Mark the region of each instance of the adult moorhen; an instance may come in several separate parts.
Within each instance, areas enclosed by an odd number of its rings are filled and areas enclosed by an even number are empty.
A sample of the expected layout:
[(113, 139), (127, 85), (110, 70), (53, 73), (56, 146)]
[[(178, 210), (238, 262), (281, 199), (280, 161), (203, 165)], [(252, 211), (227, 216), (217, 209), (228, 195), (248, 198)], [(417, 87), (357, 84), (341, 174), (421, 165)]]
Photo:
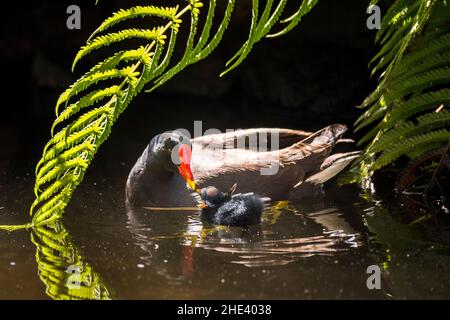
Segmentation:
[[(321, 192), (321, 185), (333, 177), (358, 156), (360, 152), (351, 152), (331, 154), (336, 143), (349, 140), (341, 138), (347, 129), (345, 125), (336, 124), (324, 128), (314, 133), (288, 129), (254, 129), (240, 130), (223, 134), (214, 134), (188, 140), (192, 147), (192, 158), (190, 162), (191, 176), (181, 169), (184, 166), (173, 162), (173, 154), (177, 154), (182, 141), (186, 141), (186, 137), (176, 131), (162, 133), (152, 138), (149, 144), (130, 172), (126, 187), (127, 205), (138, 206), (170, 207), (193, 206), (197, 202), (191, 191), (186, 186), (186, 182), (193, 187), (194, 176), (198, 190), (212, 185), (218, 190), (226, 190), (236, 183), (238, 191), (242, 194), (253, 192), (261, 197), (269, 197), (272, 201), (310, 196)], [(246, 137), (250, 137), (259, 135), (258, 143), (262, 141), (261, 137), (279, 136), (279, 148), (275, 150), (249, 150), (245, 144), (238, 144)], [(261, 173), (272, 168), (276, 169), (271, 172)]]

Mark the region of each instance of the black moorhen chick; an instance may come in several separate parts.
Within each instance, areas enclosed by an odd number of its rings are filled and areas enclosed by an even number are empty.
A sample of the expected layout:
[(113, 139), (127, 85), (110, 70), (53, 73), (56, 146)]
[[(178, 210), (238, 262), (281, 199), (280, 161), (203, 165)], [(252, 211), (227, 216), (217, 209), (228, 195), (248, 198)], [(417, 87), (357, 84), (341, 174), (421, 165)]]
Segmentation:
[(201, 214), (202, 219), (210, 223), (214, 224), (230, 226), (239, 226), (243, 227), (260, 223), (262, 214), (270, 199), (257, 197), (254, 193), (237, 194), (233, 195), (237, 185), (235, 183), (232, 188), (226, 193), (222, 192), (214, 186), (209, 186), (200, 190), (200, 195), (196, 195), (197, 201), (199, 202), (202, 209)]

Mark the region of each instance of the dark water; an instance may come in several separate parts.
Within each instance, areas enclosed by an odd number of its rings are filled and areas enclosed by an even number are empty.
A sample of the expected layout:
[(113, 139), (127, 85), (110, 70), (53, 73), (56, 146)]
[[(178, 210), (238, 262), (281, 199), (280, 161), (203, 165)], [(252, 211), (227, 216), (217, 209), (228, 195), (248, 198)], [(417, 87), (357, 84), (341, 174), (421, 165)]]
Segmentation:
[[(94, 298), (131, 299), (169, 298), (176, 299), (229, 298), (247, 299), (362, 298), (376, 299), (405, 298), (450, 298), (450, 256), (448, 250), (442, 246), (427, 240), (416, 230), (393, 218), (383, 204), (358, 197), (360, 190), (353, 186), (339, 187), (331, 184), (323, 198), (311, 199), (310, 203), (278, 202), (266, 213), (262, 224), (247, 229), (220, 227), (202, 224), (197, 213), (176, 212), (164, 213), (139, 210), (127, 213), (124, 203), (123, 185), (109, 178), (97, 179), (90, 176), (76, 193), (66, 213), (63, 224), (55, 225), (33, 231), (0, 232), (0, 299)], [(0, 208), (1, 222), (5, 224), (24, 222), (33, 178), (18, 176), (2, 185)], [(382, 272), (381, 290), (369, 290), (366, 285), (367, 275), (366, 270), (369, 265), (378, 265)]]

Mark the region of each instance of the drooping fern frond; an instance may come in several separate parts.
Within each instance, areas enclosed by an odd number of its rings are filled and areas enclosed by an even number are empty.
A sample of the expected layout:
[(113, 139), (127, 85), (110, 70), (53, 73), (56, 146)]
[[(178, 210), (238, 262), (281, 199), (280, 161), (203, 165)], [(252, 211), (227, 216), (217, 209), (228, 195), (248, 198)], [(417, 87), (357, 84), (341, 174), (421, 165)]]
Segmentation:
[(115, 13), (104, 21), (92, 34), (88, 40), (88, 42), (96, 35), (121, 22), (127, 20), (139, 17), (158, 17), (163, 18), (169, 20), (173, 20), (177, 12), (177, 7), (166, 7), (144, 6), (137, 6), (127, 9), (122, 9)]
[(450, 111), (444, 110), (439, 113), (427, 113), (424, 115), (417, 118), (417, 125), (411, 121), (403, 122), (391, 130), (382, 135), (377, 141), (370, 145), (368, 150), (371, 152), (380, 152), (407, 138), (430, 131), (435, 129), (449, 127), (450, 125)]
[[(61, 94), (56, 104), (56, 119), (52, 126), (50, 139), (44, 148), (42, 156), (36, 167), (35, 199), (30, 210), (33, 222), (28, 226), (39, 227), (51, 223), (60, 219), (75, 189), (81, 182), (96, 153), (109, 136), (113, 126), (121, 114), (130, 104), (133, 98), (143, 90), (151, 91), (162, 85), (188, 66), (205, 58), (219, 45), (229, 25), (233, 12), (238, 5), (235, 0), (227, 0), (225, 11), (215, 30), (213, 28), (218, 9), (216, 5), (217, 0), (209, 0), (207, 5), (208, 9), (204, 11), (204, 2), (199, 0), (180, 0), (180, 5), (175, 7), (137, 6), (120, 10), (110, 16), (92, 33), (87, 42), (76, 55), (71, 68), (75, 68), (85, 57), (105, 48), (118, 44), (124, 46), (131, 40), (143, 42), (136, 48), (128, 47), (112, 54), (94, 66)], [(247, 56), (256, 43), (269, 34), (285, 13), (287, 0), (268, 0), (262, 7), (258, 0), (254, 0), (249, 38), (230, 62), (225, 73), (238, 66)], [(315, 6), (318, 0), (304, 0), (297, 11), (280, 22), (287, 23), (286, 27), (273, 35), (280, 35), (289, 31), (300, 22), (301, 18)], [(140, 29), (119, 28), (131, 19), (157, 17), (156, 21), (163, 21), (161, 25), (146, 26)], [(179, 30), (184, 25), (189, 28), (188, 37), (180, 47)], [(184, 49), (179, 61), (172, 61), (174, 51), (179, 47)], [(112, 26), (120, 30), (113, 32), (109, 32)]]
[(381, 154), (372, 165), (372, 169), (376, 170), (392, 162), (402, 155), (406, 154), (414, 149), (419, 148), (423, 146), (427, 146), (431, 144), (440, 143), (448, 143), (450, 135), (450, 131), (443, 129), (441, 130), (431, 131), (423, 134), (419, 134), (412, 137), (404, 139), (396, 143), (394, 143), (381, 153)]
[(396, 0), (389, 8), (382, 20), (381, 27), (377, 34), (376, 41), (382, 47), (372, 61), (374, 65), (373, 73), (382, 71), (377, 88), (365, 99), (360, 107), (367, 110), (356, 120), (356, 131), (369, 128), (358, 145), (367, 144), (361, 167), (363, 175), (367, 177), (373, 172), (391, 163), (402, 156), (417, 157), (433, 148), (439, 148), (450, 142), (450, 125), (448, 108), (450, 100), (450, 5), (447, 1), (431, 0)]
[(76, 56), (72, 65), (72, 69), (73, 71), (79, 60), (93, 51), (112, 44), (118, 42), (134, 38), (140, 38), (145, 40), (156, 41), (163, 44), (164, 42), (165, 36), (162, 31), (162, 27), (157, 28), (143, 30), (137, 29), (128, 29), (98, 37), (93, 40), (88, 42), (86, 46), (82, 47)]

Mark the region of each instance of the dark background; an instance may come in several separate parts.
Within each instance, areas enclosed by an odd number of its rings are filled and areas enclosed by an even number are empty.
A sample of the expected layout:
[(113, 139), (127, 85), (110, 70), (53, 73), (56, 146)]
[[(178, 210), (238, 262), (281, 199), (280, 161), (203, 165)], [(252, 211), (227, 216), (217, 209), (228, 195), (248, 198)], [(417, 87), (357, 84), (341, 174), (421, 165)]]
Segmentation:
[[(143, 93), (137, 97), (118, 121), (110, 138), (101, 150), (93, 166), (114, 170), (119, 167), (125, 174), (153, 135), (165, 130), (180, 128), (193, 130), (193, 120), (203, 120), (203, 130), (210, 128), (227, 129), (266, 126), (313, 130), (332, 123), (340, 122), (351, 126), (360, 112), (356, 107), (374, 86), (369, 77), (368, 62), (375, 52), (373, 42), (375, 31), (366, 29), (366, 1), (348, 0), (342, 1), (322, 0), (295, 30), (281, 38), (264, 40), (255, 46), (252, 53), (240, 67), (223, 78), (218, 78), (226, 62), (238, 49), (247, 36), (250, 22), (250, 0), (239, 0), (229, 29), (219, 48), (205, 60), (187, 68), (167, 84), (151, 94)], [(0, 22), (0, 55), (2, 63), (2, 104), (0, 120), (0, 177), (5, 178), (32, 174), (36, 163), (40, 158), (42, 148), (50, 136), (50, 127), (55, 117), (54, 106), (59, 94), (99, 59), (95, 54), (79, 65), (74, 74), (70, 72), (70, 67), (77, 50), (83, 45), (90, 34), (105, 18), (118, 9), (138, 4), (169, 4), (167, 1), (100, 1), (96, 7), (95, 1), (61, 1), (33, 2), (25, 4), (16, 2), (6, 9)], [(71, 3), (81, 6), (81, 30), (67, 30), (66, 25), (66, 9)], [(296, 9), (296, 1), (291, 1), (291, 12)], [(137, 25), (144, 27), (143, 19)]]

